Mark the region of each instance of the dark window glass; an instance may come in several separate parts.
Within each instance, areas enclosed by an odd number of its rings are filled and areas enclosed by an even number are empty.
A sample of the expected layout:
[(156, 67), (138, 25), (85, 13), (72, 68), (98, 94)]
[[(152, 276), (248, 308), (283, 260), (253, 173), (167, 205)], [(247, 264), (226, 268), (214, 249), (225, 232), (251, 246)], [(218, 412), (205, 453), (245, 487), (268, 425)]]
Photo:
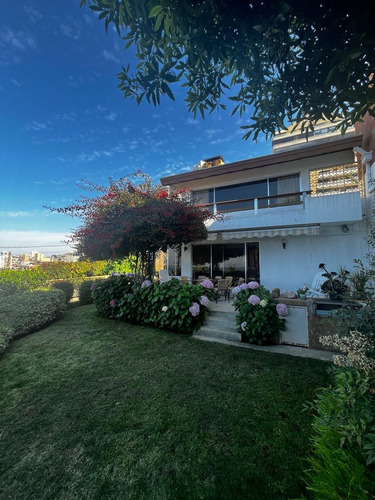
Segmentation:
[(210, 245), (197, 245), (193, 247), (193, 278), (197, 280), (197, 277), (201, 275), (210, 276)]
[(212, 245), (212, 276), (215, 277), (220, 275), (224, 277), (223, 253), (223, 246), (222, 244), (218, 244), (216, 245)]
[(259, 243), (255, 242), (246, 244), (247, 250), (247, 277), (248, 281), (254, 280), (259, 282), (260, 278), (259, 265)]
[(232, 276), (235, 278), (245, 277), (245, 245), (240, 243), (241, 244), (224, 244), (224, 277), (228, 276)]
[[(250, 199), (267, 196), (267, 180), (254, 181), (256, 182), (238, 184), (229, 186), (221, 187), (215, 189), (215, 200), (217, 204), (217, 211), (219, 212), (237, 210), (246, 210), (254, 208), (254, 201), (237, 201), (230, 203), (217, 203), (220, 202)], [(259, 206), (263, 206), (266, 201), (264, 200), (259, 200)]]

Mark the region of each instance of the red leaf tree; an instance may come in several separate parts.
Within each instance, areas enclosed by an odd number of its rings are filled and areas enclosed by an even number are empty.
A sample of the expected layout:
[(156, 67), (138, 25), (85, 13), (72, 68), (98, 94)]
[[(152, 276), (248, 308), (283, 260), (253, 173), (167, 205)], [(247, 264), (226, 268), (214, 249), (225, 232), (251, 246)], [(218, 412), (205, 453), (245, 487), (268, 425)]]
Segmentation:
[(167, 247), (176, 248), (184, 244), (206, 239), (207, 235), (206, 221), (215, 217), (207, 211), (193, 205), (187, 192), (169, 193), (159, 185), (155, 184), (149, 176), (138, 171), (131, 180), (124, 178), (117, 180), (109, 179), (109, 186), (98, 186), (86, 181), (80, 186), (98, 195), (89, 197), (82, 196), (76, 204), (62, 208), (48, 208), (53, 211), (80, 218), (83, 224), (73, 232), (69, 241), (75, 244), (79, 254), (83, 257), (96, 260), (134, 256), (135, 271), (143, 275), (150, 275), (153, 271), (155, 253), (160, 250), (166, 251)]

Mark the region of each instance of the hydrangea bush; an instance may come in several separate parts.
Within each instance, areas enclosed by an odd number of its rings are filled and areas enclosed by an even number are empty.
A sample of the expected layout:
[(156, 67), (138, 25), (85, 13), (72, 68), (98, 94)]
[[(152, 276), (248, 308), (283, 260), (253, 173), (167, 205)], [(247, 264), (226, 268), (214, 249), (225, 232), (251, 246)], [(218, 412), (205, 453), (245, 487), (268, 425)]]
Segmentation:
[(242, 340), (261, 345), (278, 343), (280, 330), (285, 330), (285, 320), (282, 316), (286, 316), (288, 312), (286, 304), (276, 304), (270, 291), (255, 281), (252, 281), (247, 284), (243, 284), (233, 289), (232, 292), (235, 298), (234, 302), (234, 306), (238, 313), (236, 319), (238, 330), (242, 335)]
[(180, 333), (191, 333), (199, 329), (206, 317), (208, 302), (214, 298), (214, 290), (200, 285), (182, 284), (175, 278), (166, 283), (143, 281), (126, 275), (124, 276), (113, 276), (95, 285), (93, 292), (94, 302), (97, 307), (98, 314), (107, 317), (121, 319), (129, 322), (168, 330)]

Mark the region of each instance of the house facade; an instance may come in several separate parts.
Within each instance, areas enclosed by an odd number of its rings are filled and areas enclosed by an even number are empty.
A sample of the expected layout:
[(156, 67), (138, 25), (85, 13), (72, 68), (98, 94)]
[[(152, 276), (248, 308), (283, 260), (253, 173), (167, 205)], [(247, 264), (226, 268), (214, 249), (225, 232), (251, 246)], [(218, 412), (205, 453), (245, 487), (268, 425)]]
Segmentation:
[(311, 284), (320, 262), (324, 262), (329, 270), (337, 270), (341, 265), (349, 270), (353, 269), (353, 259), (364, 257), (368, 251), (368, 224), (371, 214), (372, 185), (369, 181), (371, 174), (371, 156), (362, 149), (363, 135), (356, 133), (353, 129), (343, 136), (331, 134), (327, 127), (321, 126), (313, 137), (307, 142), (299, 137), (281, 134), (274, 138), (273, 154), (226, 164), (218, 157), (200, 162), (196, 168), (190, 172), (162, 178), (161, 183), (172, 190), (189, 189), (196, 203), (214, 214), (223, 214), (221, 219), (208, 222), (208, 240), (182, 246), (181, 251), (168, 251), (168, 270), (193, 279), (202, 274), (213, 278), (219, 276), (259, 280), (265, 287), (296, 291), (299, 287)]

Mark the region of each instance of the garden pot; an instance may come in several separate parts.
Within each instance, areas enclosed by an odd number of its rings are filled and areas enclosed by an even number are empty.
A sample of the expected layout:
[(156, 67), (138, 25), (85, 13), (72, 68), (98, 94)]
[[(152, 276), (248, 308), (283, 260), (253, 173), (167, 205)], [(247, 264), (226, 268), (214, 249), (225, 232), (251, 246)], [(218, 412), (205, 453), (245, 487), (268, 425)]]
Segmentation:
[(330, 300), (334, 301), (338, 301), (339, 300), (338, 296), (336, 292), (329, 292), (329, 296)]
[(303, 300), (307, 299), (306, 298), (306, 294), (299, 294), (299, 298)]

